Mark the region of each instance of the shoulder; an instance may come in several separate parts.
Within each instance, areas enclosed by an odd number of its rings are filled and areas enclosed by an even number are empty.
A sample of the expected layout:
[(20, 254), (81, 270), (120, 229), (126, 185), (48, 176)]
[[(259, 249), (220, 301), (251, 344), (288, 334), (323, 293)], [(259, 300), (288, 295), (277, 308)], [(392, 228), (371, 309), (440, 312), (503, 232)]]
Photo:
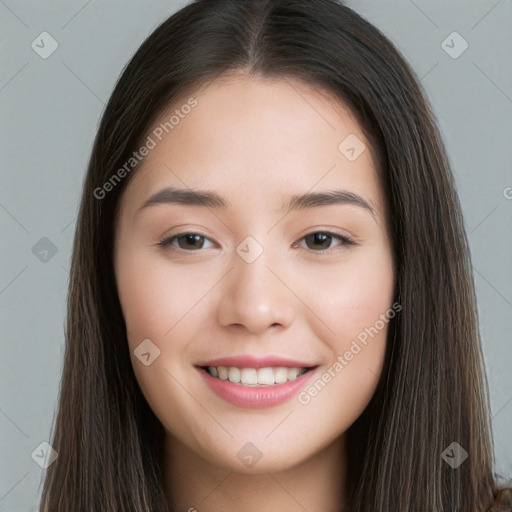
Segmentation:
[(507, 488), (503, 488), (499, 490), (495, 497), (494, 503), (490, 509), (485, 512), (512, 512), (512, 486)]

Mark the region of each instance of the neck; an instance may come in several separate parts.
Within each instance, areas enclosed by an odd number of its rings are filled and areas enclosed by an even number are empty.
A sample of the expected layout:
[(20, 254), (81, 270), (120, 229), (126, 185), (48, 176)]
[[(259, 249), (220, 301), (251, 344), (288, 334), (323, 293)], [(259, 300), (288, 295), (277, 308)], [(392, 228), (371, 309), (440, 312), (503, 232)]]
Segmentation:
[(167, 432), (165, 443), (165, 453), (164, 474), (169, 510), (173, 512), (214, 512), (237, 509), (246, 512), (259, 512), (263, 509), (287, 512), (304, 512), (304, 510), (321, 510), (327, 512), (340, 512), (343, 504), (343, 484), (345, 477), (345, 438), (341, 437), (311, 457), (292, 467), (278, 471), (263, 471), (259, 473), (243, 473), (216, 465), (198, 455)]

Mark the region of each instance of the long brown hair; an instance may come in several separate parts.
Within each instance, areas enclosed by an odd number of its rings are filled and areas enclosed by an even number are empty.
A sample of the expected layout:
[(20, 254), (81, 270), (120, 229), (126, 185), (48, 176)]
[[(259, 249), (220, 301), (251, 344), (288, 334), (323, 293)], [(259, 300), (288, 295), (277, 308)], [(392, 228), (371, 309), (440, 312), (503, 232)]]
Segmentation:
[[(69, 286), (64, 365), (52, 443), (59, 456), (47, 471), (40, 508), (49, 512), (123, 512), (168, 511), (161, 477), (163, 428), (142, 395), (132, 369), (125, 328), (114, 277), (113, 252), (116, 216), (122, 192), (138, 167), (118, 173), (146, 137), (150, 126), (171, 105), (214, 78), (237, 70), (263, 77), (296, 78), (328, 92), (352, 110), (374, 149), (380, 179), (390, 214), (390, 230), (396, 265), (396, 298), (403, 308), (390, 323), (385, 364), (378, 386), (368, 407), (348, 431), (348, 475), (344, 488), (349, 511), (483, 512), (491, 506), (498, 489), (493, 473), (493, 452), (487, 384), (484, 371), (469, 250), (460, 207), (448, 161), (433, 114), (411, 69), (391, 43), (374, 27), (349, 8), (331, 0), (196, 0), (166, 20), (147, 38), (124, 69), (104, 111), (92, 151), (84, 185), (74, 241)], [(441, 453), (456, 441), (470, 456), (455, 469), (444, 461)]]

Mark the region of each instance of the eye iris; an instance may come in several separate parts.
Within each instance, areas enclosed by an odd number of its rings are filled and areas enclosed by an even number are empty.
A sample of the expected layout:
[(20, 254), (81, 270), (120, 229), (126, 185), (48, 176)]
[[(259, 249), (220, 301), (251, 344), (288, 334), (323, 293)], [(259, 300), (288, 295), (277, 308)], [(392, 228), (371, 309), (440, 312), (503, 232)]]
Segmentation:
[[(187, 234), (185, 235), (179, 236), (178, 239), (179, 240), (185, 239), (187, 244), (190, 243), (193, 249), (198, 247), (193, 245), (196, 241), (203, 242), (204, 237), (202, 235), (196, 234)], [(186, 249), (189, 247), (181, 247)], [(202, 243), (199, 245), (202, 246)]]
[(317, 232), (319, 233), (314, 233), (306, 237), (306, 241), (309, 239), (313, 239), (314, 243), (324, 244), (323, 245), (320, 249), (325, 249), (329, 247), (331, 240), (332, 236), (326, 233)]

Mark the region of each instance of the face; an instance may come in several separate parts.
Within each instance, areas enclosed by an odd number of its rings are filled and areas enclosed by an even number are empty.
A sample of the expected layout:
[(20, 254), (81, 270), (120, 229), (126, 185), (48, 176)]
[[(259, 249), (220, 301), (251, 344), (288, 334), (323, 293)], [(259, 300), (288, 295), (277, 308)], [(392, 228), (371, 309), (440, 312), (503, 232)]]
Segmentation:
[[(125, 190), (116, 227), (115, 274), (135, 376), (148, 403), (174, 441), (215, 466), (245, 473), (284, 470), (311, 458), (338, 440), (365, 409), (375, 390), (382, 369), (389, 321), (393, 314), (394, 271), (383, 198), (369, 144), (351, 113), (327, 94), (290, 79), (271, 80), (235, 75), (213, 81), (191, 101), (176, 105), (152, 127), (149, 153)], [(199, 201), (181, 192), (206, 191), (213, 196)], [(177, 111), (171, 128), (162, 131), (161, 124)], [(256, 464), (248, 464), (248, 456), (262, 457)]]

